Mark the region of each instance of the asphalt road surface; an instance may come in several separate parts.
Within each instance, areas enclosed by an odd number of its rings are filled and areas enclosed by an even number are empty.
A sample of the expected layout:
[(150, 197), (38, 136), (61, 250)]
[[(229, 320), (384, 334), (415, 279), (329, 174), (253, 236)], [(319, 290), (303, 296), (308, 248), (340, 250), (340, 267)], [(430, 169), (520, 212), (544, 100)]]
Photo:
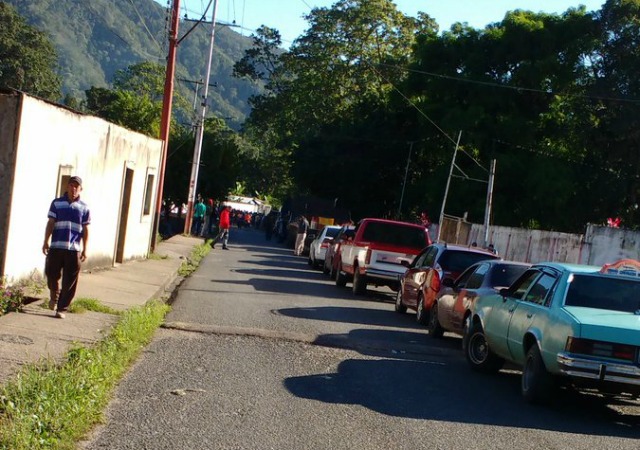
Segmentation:
[(519, 391), (520, 372), (506, 369), (491, 377), (473, 373), (467, 367), (460, 349), (460, 339), (450, 334), (439, 340), (431, 339), (411, 314), (394, 313), (392, 292), (385, 288), (373, 289), (364, 297), (354, 297), (350, 289), (336, 287), (328, 278), (278, 243), (266, 241), (257, 230), (231, 230), (230, 250), (214, 249), (203, 261), (197, 271), (182, 284), (165, 325), (117, 389), (105, 416), (105, 423), (80, 447), (90, 449), (555, 449), (640, 449), (640, 403), (607, 404), (597, 397), (562, 391), (552, 406), (536, 407), (524, 404)]

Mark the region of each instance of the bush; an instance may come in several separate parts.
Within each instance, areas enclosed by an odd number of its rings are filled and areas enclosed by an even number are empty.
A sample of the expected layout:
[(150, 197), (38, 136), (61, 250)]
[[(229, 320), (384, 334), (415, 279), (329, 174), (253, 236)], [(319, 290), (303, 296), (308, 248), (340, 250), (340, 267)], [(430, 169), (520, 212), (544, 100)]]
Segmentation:
[(8, 286), (4, 280), (0, 282), (0, 316), (9, 312), (19, 311), (23, 307), (24, 295), (22, 288), (18, 286)]

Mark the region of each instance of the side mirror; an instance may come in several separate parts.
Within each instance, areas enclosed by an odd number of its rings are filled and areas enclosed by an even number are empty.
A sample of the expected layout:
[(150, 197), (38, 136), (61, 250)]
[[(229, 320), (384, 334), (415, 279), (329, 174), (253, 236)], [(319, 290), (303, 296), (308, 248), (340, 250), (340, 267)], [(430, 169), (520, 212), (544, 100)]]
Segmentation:
[(505, 302), (507, 298), (510, 294), (509, 288), (501, 288), (499, 291), (499, 293), (502, 297)]
[(411, 262), (405, 259), (400, 259), (400, 264), (405, 267), (409, 269), (410, 263)]

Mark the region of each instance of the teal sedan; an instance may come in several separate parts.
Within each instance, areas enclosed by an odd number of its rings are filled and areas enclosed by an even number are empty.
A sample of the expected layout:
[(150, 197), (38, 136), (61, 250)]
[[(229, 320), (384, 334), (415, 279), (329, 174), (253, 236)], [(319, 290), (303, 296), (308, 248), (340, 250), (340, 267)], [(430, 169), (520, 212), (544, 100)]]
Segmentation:
[(594, 390), (608, 395), (640, 398), (640, 262), (633, 260), (622, 260), (616, 263), (602, 267), (554, 263), (535, 264), (510, 286), (497, 293), (477, 298), (465, 327), (463, 343), (466, 359), (472, 369), (484, 372), (497, 372), (507, 360), (522, 367), (521, 392), (526, 401), (533, 403), (547, 403), (553, 398), (556, 387), (563, 384), (586, 390)]

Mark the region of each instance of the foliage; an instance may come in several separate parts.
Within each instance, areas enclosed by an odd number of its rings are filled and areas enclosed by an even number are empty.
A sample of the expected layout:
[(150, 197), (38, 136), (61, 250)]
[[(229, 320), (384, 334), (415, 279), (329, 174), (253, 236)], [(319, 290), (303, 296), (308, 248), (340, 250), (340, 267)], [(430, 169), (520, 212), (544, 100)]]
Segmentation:
[(89, 311), (115, 315), (119, 315), (123, 313), (122, 312), (108, 306), (101, 304), (98, 299), (92, 298), (76, 298), (71, 304), (69, 310), (72, 313), (80, 314)]
[[(62, 92), (82, 100), (84, 92), (92, 87), (111, 89), (110, 83), (115, 73), (144, 61), (165, 65), (168, 51), (168, 40), (167, 21), (170, 11), (154, 0), (58, 0), (54, 1), (4, 0), (8, 4), (13, 5), (28, 23), (51, 36), (53, 46), (49, 53), (55, 62), (58, 53), (59, 73), (63, 83)], [(249, 111), (248, 98), (261, 90), (261, 85), (237, 79), (232, 76), (232, 63), (241, 57), (244, 50), (250, 45), (250, 40), (228, 27), (222, 27), (216, 31), (214, 63), (212, 67), (211, 82), (215, 81), (219, 87), (212, 93), (209, 106), (212, 112), (223, 117), (228, 117), (237, 128)], [(180, 42), (177, 53), (176, 90), (187, 98), (193, 98), (194, 86), (192, 81), (201, 79), (206, 72), (205, 67), (209, 45), (209, 31), (206, 26), (200, 25), (187, 38)], [(180, 37), (194, 24), (182, 20), (179, 27)], [(59, 93), (55, 98), (63, 97)]]
[(17, 285), (11, 286), (6, 283), (6, 280), (0, 280), (0, 316), (9, 312), (13, 312), (21, 310), (24, 299), (23, 287)]
[(197, 268), (202, 259), (209, 253), (211, 249), (210, 240), (206, 240), (208, 241), (203, 244), (199, 245), (194, 248), (189, 257), (186, 261), (184, 261), (178, 271), (178, 274), (183, 277), (186, 277), (192, 274)]
[(59, 365), (50, 360), (25, 367), (17, 377), (0, 387), (0, 448), (32, 450), (50, 448), (75, 448), (75, 443), (101, 421), (101, 416), (116, 385), (142, 350), (151, 340), (156, 329), (160, 326), (169, 307), (161, 302), (151, 302), (145, 306), (127, 311), (106, 339), (91, 347), (78, 346), (69, 351), (65, 361)]
[(56, 74), (57, 64), (57, 56), (54, 47), (46, 34), (27, 24), (24, 18), (19, 15), (13, 7), (6, 3), (0, 2), (0, 45), (0, 87), (8, 87), (24, 91), (30, 94), (52, 100), (58, 100), (61, 96), (61, 84), (60, 77)]

